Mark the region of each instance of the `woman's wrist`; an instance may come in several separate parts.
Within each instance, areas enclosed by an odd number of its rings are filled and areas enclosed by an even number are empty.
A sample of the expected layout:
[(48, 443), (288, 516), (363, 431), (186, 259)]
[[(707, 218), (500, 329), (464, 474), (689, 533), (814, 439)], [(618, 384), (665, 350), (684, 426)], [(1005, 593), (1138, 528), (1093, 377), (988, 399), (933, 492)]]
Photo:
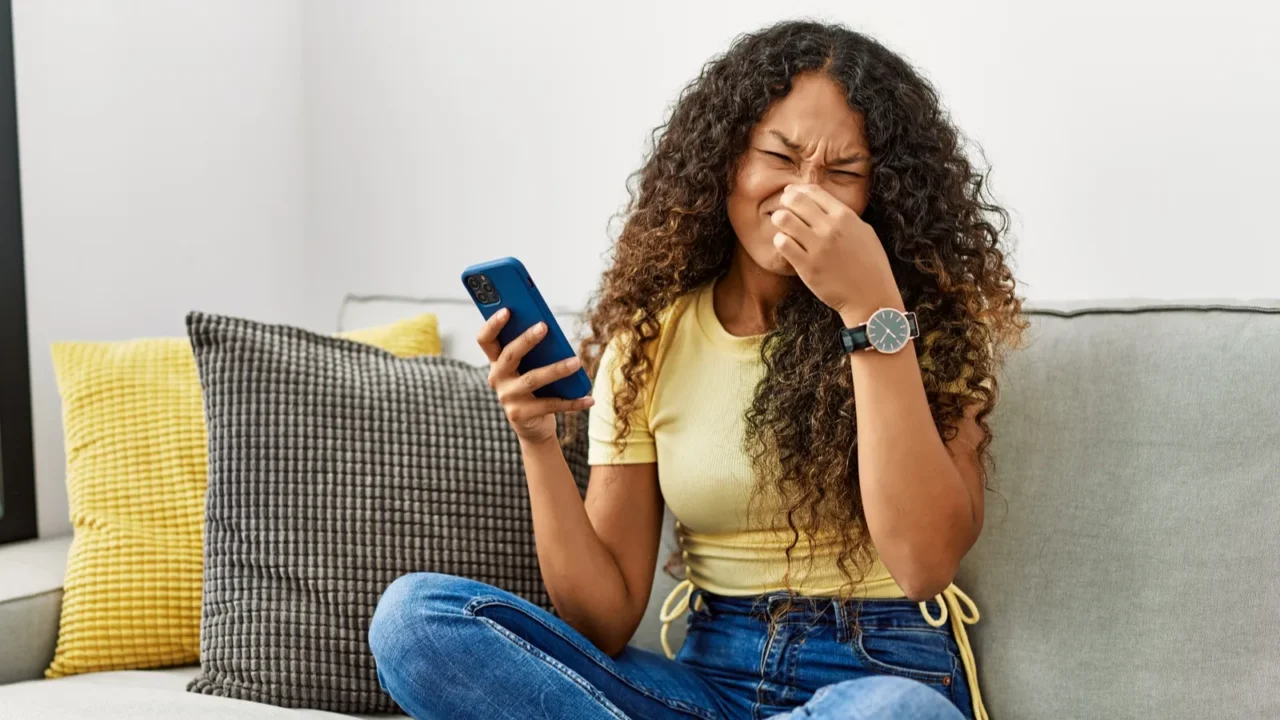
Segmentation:
[(561, 454), (561, 450), (558, 439), (555, 432), (546, 437), (527, 438), (522, 436), (518, 438), (521, 451), (526, 457), (531, 456), (537, 457), (548, 453)]

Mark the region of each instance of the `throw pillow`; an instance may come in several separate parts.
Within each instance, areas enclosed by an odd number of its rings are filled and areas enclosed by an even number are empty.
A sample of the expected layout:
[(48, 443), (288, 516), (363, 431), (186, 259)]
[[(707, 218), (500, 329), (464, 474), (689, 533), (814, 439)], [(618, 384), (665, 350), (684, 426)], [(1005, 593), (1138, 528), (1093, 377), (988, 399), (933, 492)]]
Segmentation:
[[(200, 383), (188, 337), (107, 342), (57, 343), (51, 350), (62, 405), (66, 454), (66, 478), (74, 538), (69, 552), (56, 654), (45, 675), (55, 677), (93, 671), (148, 668), (195, 663), (198, 659), (202, 576), (202, 538), (208, 455)], [(435, 316), (426, 314), (399, 323), (348, 333), (346, 337), (384, 347), (404, 356), (440, 353)]]
[[(203, 387), (210, 442), (200, 674), (188, 687), (192, 691), (280, 705), (354, 713), (395, 712), (396, 704), (381, 690), (366, 637), (380, 593), (401, 574), (427, 570), (465, 576), (498, 586), (549, 608), (537, 561), (519, 444), (486, 380), (488, 369), (445, 358), (398, 359), (376, 349), (291, 328), (193, 312), (187, 323)], [(589, 473), (581, 435), (564, 448), (581, 490)]]

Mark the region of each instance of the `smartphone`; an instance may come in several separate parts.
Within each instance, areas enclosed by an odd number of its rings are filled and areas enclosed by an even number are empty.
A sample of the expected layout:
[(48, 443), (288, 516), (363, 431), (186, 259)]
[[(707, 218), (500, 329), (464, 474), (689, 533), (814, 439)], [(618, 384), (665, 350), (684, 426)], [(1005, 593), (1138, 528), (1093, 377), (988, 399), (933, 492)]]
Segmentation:
[[(504, 347), (539, 322), (546, 322), (547, 331), (542, 340), (522, 358), (518, 366), (519, 373), (523, 373), (573, 357), (573, 349), (523, 264), (512, 256), (466, 267), (462, 274), (463, 283), (482, 315), (486, 320), (502, 308), (508, 308), (510, 315), (498, 338), (500, 345)], [(534, 396), (577, 399), (591, 394), (591, 383), (585, 371), (580, 367), (575, 373), (534, 391)]]

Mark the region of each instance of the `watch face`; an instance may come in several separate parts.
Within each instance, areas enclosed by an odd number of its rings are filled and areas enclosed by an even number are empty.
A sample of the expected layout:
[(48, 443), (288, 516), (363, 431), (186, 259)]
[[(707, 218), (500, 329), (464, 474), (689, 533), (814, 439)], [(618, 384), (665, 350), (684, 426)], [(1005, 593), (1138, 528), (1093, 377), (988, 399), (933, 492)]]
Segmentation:
[(893, 353), (902, 349), (910, 338), (910, 329), (906, 315), (892, 308), (885, 308), (876, 312), (867, 323), (867, 331), (870, 342), (878, 351), (885, 353)]

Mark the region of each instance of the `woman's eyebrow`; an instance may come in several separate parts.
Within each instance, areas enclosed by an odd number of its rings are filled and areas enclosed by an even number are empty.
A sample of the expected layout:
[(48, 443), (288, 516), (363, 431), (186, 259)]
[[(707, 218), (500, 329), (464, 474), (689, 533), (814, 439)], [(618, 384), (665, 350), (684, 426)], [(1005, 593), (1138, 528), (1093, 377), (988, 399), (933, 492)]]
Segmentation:
[(870, 156), (864, 153), (856, 152), (855, 153), (846, 157), (836, 159), (827, 164), (833, 166), (837, 166), (855, 164), (870, 160)]
[[(866, 153), (860, 152), (854, 152), (853, 154), (831, 161), (827, 164), (831, 166), (847, 165), (862, 162), (870, 159)], [(798, 153), (802, 151), (802, 147), (797, 143), (788, 138), (780, 132), (770, 128), (767, 132), (773, 136), (789, 150)]]

